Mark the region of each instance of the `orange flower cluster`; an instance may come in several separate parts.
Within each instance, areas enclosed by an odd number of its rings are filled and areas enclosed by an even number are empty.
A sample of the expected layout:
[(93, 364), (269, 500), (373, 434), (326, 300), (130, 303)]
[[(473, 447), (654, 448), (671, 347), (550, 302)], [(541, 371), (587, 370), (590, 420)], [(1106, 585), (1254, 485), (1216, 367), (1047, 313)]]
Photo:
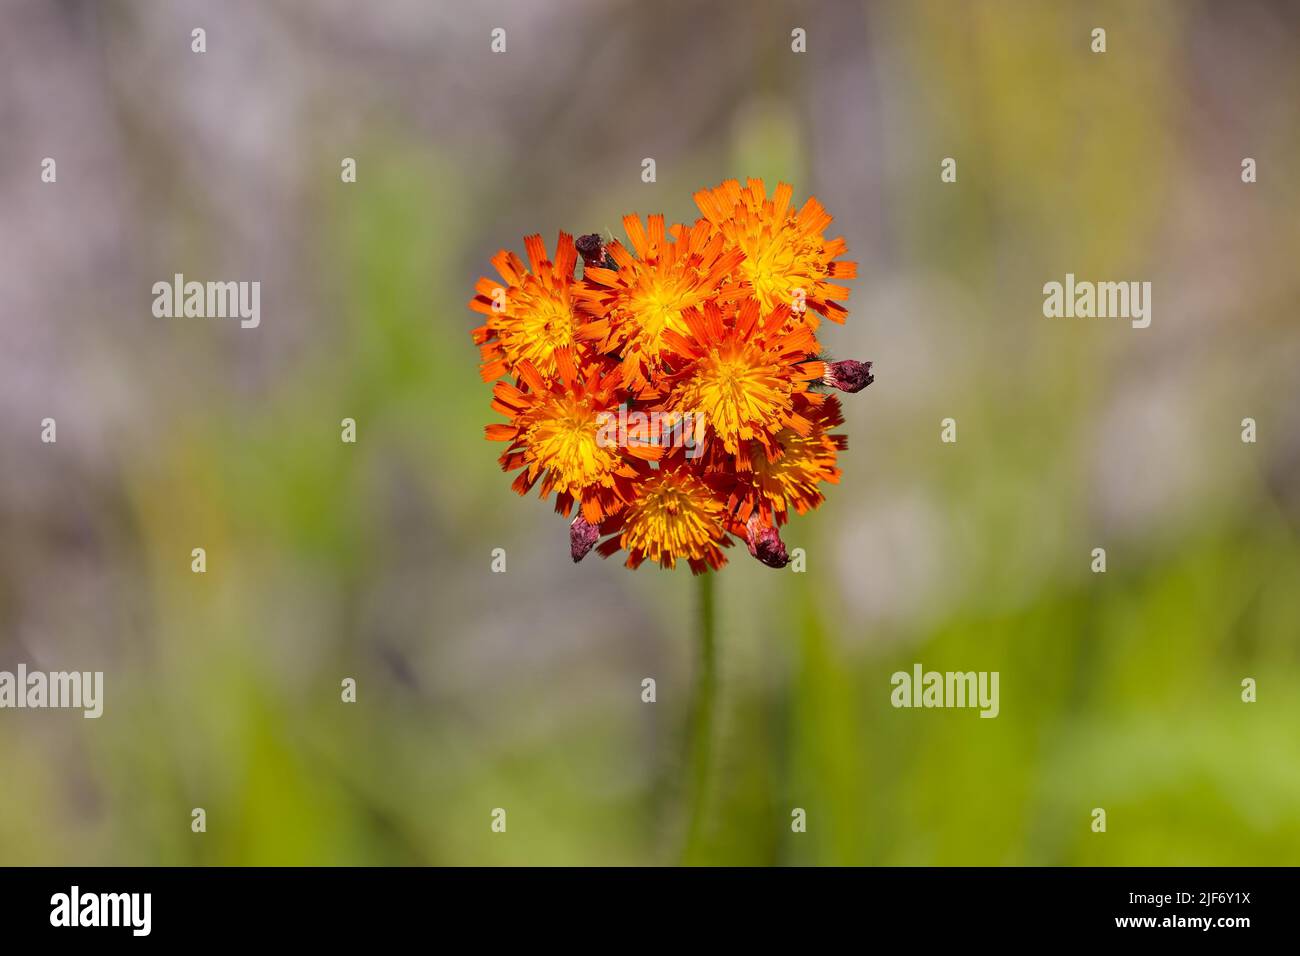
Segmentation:
[(694, 195), (702, 216), (692, 225), (666, 226), (663, 215), (623, 218), (628, 244), (560, 233), (553, 257), (537, 234), (524, 239), (528, 262), (503, 249), (491, 261), (501, 278), (480, 278), (469, 307), (486, 318), (472, 334), (481, 351), (483, 380), (494, 383), (492, 407), (509, 421), (487, 426), (487, 438), (508, 444), (499, 461), (521, 495), (538, 485), (542, 498), (555, 494), (557, 512), (576, 515), (570, 525), (571, 556), (578, 562), (594, 547), (605, 557), (623, 550), (632, 569), (649, 559), (668, 569), (684, 560), (695, 573), (722, 566), (734, 534), (766, 565), (782, 568), (789, 560), (778, 531), (792, 510), (802, 514), (822, 503), (821, 484), (838, 482), (837, 455), (847, 440), (832, 430), (843, 422), (839, 402), (825, 387), (856, 393), (872, 381), (870, 362), (822, 360), (815, 333), (822, 318), (844, 322), (845, 279), (857, 275), (842, 238), (824, 238), (831, 217), (814, 197), (794, 210), (791, 185), (779, 184), (770, 199), (761, 180), (750, 179), (743, 188), (735, 179)]

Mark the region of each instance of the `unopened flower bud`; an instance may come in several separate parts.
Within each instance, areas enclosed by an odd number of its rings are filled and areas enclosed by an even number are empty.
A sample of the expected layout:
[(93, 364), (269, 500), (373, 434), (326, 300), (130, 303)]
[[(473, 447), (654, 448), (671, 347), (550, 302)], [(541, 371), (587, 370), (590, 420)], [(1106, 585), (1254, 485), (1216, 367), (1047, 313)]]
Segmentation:
[(571, 524), (570, 529), (570, 544), (571, 556), (575, 564), (579, 562), (588, 554), (599, 538), (599, 531), (598, 526), (588, 523), (579, 513)]
[(871, 371), (872, 363), (853, 360), (843, 360), (826, 364), (824, 375), (821, 381), (826, 385), (850, 393), (857, 393), (875, 381)]
[(746, 536), (750, 553), (762, 563), (772, 568), (784, 568), (789, 562), (789, 556), (776, 528), (769, 526), (762, 526), (758, 515), (752, 515), (746, 525)]
[(576, 239), (575, 246), (583, 260), (584, 268), (600, 267), (613, 269), (617, 267), (613, 259), (605, 250), (605, 245), (602, 238), (599, 234), (584, 234)]

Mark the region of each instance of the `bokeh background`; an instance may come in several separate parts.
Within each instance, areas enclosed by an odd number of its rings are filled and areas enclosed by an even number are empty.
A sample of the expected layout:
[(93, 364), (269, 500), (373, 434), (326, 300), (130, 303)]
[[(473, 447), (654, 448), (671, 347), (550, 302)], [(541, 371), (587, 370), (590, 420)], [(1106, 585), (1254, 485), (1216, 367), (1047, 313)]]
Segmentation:
[[(532, 233), (613, 231), (626, 211), (693, 220), (692, 191), (730, 177), (784, 179), (826, 203), (859, 263), (847, 325), (825, 334), (832, 354), (874, 360), (877, 383), (848, 401), (843, 481), (819, 513), (791, 522), (784, 538), (808, 553), (807, 574), (771, 571), (736, 549), (718, 581), (718, 730), (702, 837), (688, 861), (735, 864), (1300, 864), (1300, 191), (1297, 180), (1300, 7), (1296, 3), (768, 2), (4, 2), (0, 28), (0, 668), (104, 670), (106, 713), (0, 711), (0, 864), (664, 864), (683, 860), (683, 738), (695, 665), (691, 575), (567, 557), (566, 522), (499, 473), (466, 302), (491, 253)], [(1041, 287), (1069, 271), (1084, 279), (1153, 281), (1153, 324), (1043, 318)], [(153, 318), (150, 286), (174, 275), (262, 282), (262, 324)], [(889, 675), (918, 661), (931, 670), (999, 670), (1002, 714), (891, 708)], [(940, 183), (940, 159), (958, 159), (958, 183)], [(1089, 573), (1092, 548), (1107, 548), (1108, 573)], [(341, 418), (358, 420), (357, 444), (340, 443)], [(1108, 53), (1089, 52), (1094, 26), (1108, 29)], [(57, 158), (58, 184), (40, 183), (43, 157)], [(190, 573), (191, 548), (207, 549), (208, 573)], [(340, 183), (341, 158), (357, 159), (358, 182)], [(40, 443), (42, 418), (57, 419), (58, 443)], [(358, 703), (340, 702), (341, 679), (358, 680)], [(507, 29), (507, 53), (489, 52), (492, 28)], [(1108, 833), (1090, 832), (1092, 808), (1107, 809)], [(938, 440), (946, 416), (959, 422), (955, 446)], [(808, 833), (791, 833), (791, 808), (807, 810)], [(1240, 701), (1242, 678), (1258, 680), (1258, 703)], [(495, 807), (508, 809), (507, 834), (488, 829)], [(191, 833), (191, 808), (207, 810), (208, 832)], [(507, 574), (489, 573), (495, 547), (507, 549)], [(207, 54), (189, 51), (195, 26), (207, 29)], [(1258, 443), (1239, 440), (1245, 416), (1258, 421)], [(793, 28), (807, 30), (808, 53), (790, 52)], [(1240, 181), (1245, 156), (1258, 161), (1258, 183)], [(640, 701), (645, 676), (657, 678), (658, 702)], [(657, 183), (641, 182), (642, 158), (657, 160)]]

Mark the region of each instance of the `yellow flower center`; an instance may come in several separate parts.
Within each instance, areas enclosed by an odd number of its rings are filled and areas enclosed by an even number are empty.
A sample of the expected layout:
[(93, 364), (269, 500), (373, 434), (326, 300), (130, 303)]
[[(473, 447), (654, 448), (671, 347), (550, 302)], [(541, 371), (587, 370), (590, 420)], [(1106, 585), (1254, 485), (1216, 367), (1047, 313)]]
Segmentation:
[(739, 440), (755, 438), (760, 431), (775, 431), (790, 403), (790, 385), (777, 374), (777, 367), (764, 361), (757, 349), (748, 346), (732, 347), (713, 350), (700, 360), (692, 377), (682, 386), (674, 400), (674, 410), (695, 412), (703, 417), (732, 453), (736, 452)]
[(707, 485), (689, 474), (681, 473), (656, 473), (646, 479), (646, 488), (629, 510), (621, 544), (628, 552), (639, 551), (651, 560), (661, 563), (667, 560), (669, 568), (677, 558), (702, 560), (713, 543), (722, 536), (723, 531), (720, 519), (724, 509)]
[(612, 474), (621, 466), (618, 452), (615, 446), (603, 447), (599, 439), (600, 423), (597, 410), (588, 401), (566, 396), (557, 396), (532, 414), (526, 432), (527, 455), (532, 475), (549, 468), (556, 487), (577, 497), (584, 488), (597, 484), (612, 485)]
[(556, 350), (572, 346), (575, 342), (576, 318), (570, 305), (555, 291), (540, 289), (514, 289), (514, 300), (508, 299), (508, 308), (497, 321), (498, 337), (507, 359), (512, 367), (522, 360), (527, 360), (544, 376), (554, 375), (556, 371), (554, 356)]
[(651, 359), (657, 357), (660, 351), (662, 335), (666, 330), (671, 329), (681, 334), (686, 334), (688, 330), (682, 318), (682, 310), (693, 303), (695, 298), (678, 283), (652, 280), (632, 294), (628, 301), (628, 308), (639, 324), (635, 337), (640, 352)]
[(835, 479), (835, 451), (823, 432), (819, 430), (806, 437), (784, 428), (776, 436), (776, 441), (784, 453), (773, 462), (763, 453), (755, 454), (752, 459), (755, 478), (764, 495), (773, 503), (777, 511), (786, 511), (787, 502), (794, 504), (800, 513), (820, 502), (819, 482)]
[(826, 271), (819, 242), (799, 236), (793, 229), (780, 228), (774, 233), (766, 230), (737, 238), (739, 246), (745, 254), (741, 269), (766, 312), (782, 304), (793, 305), (796, 289), (803, 289), (805, 296), (813, 295), (817, 281)]

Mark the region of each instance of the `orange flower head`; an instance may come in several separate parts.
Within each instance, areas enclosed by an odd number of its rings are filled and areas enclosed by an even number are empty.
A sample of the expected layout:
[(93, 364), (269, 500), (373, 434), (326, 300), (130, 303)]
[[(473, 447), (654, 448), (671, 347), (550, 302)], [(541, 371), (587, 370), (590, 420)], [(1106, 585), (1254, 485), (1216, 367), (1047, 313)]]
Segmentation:
[(487, 316), (485, 323), (473, 332), (474, 341), (480, 345), (482, 360), (481, 374), (484, 381), (493, 381), (512, 372), (525, 360), (546, 377), (555, 376), (557, 355), (564, 353), (575, 355), (579, 347), (577, 332), (582, 322), (574, 300), (574, 272), (577, 256), (572, 236), (560, 231), (554, 263), (549, 259), (540, 234), (526, 237), (525, 246), (529, 261), (527, 267), (512, 250), (501, 250), (491, 260), (502, 279), (479, 278), (470, 308)]
[(701, 416), (729, 453), (737, 455), (741, 442), (754, 439), (768, 446), (771, 435), (783, 428), (806, 429), (808, 425), (794, 415), (794, 397), (823, 375), (823, 363), (811, 357), (817, 345), (806, 325), (785, 333), (779, 332), (789, 311), (782, 305), (760, 326), (760, 303), (755, 298), (744, 301), (732, 323), (728, 324), (720, 307), (710, 301), (702, 314), (692, 309), (685, 313), (689, 337), (672, 332), (667, 337), (668, 346), (685, 361), (668, 400), (668, 408), (681, 413), (693, 410)]
[(634, 569), (647, 559), (671, 570), (679, 560), (686, 561), (695, 573), (722, 566), (725, 561), (721, 548), (732, 544), (724, 529), (725, 504), (712, 486), (680, 464), (648, 471), (638, 483), (636, 496), (625, 511), (610, 522), (608, 529), (615, 534), (597, 548), (605, 556), (622, 549), (628, 551), (627, 566)]
[(792, 321), (806, 321), (815, 332), (819, 320), (809, 310), (842, 324), (848, 312), (835, 299), (846, 298), (850, 290), (836, 280), (856, 277), (856, 263), (838, 259), (847, 249), (843, 238), (825, 239), (823, 233), (833, 219), (813, 196), (796, 212), (791, 209), (793, 190), (789, 184), (779, 183), (772, 198), (768, 200), (763, 180), (750, 178), (743, 189), (736, 180), (728, 180), (716, 187), (697, 192), (694, 198), (705, 219), (725, 238), (728, 250), (738, 250), (744, 255), (733, 281), (759, 300), (766, 312), (772, 312), (780, 304), (790, 305)]
[(790, 508), (801, 515), (819, 506), (825, 498), (820, 486), (824, 483), (838, 484), (841, 472), (836, 463), (838, 452), (846, 448), (848, 439), (844, 435), (831, 434), (831, 429), (843, 423), (840, 405), (834, 397), (827, 397), (825, 401), (805, 412), (810, 427), (802, 434), (790, 428), (783, 429), (774, 436), (769, 448), (755, 448), (750, 458), (751, 465), (744, 494), (744, 506), (736, 510), (743, 514), (757, 512), (768, 524), (786, 522)]
[(724, 254), (724, 241), (702, 222), (693, 228), (675, 226), (670, 239), (663, 215), (651, 215), (644, 227), (639, 217), (630, 215), (623, 220), (632, 250), (612, 241), (605, 249), (618, 268), (589, 267), (584, 270), (584, 283), (577, 293), (578, 302), (595, 317), (581, 329), (582, 338), (595, 342), (598, 351), (615, 355), (622, 361), (623, 386), (639, 394), (652, 394), (652, 381), (662, 368), (661, 357), (668, 332), (686, 333), (684, 312), (716, 297), (721, 283), (740, 261), (739, 250)]
[(487, 438), (511, 443), (500, 459), (503, 471), (523, 469), (514, 482), (515, 491), (525, 495), (539, 479), (541, 497), (557, 492), (557, 510), (568, 515), (574, 502), (579, 502), (584, 519), (594, 524), (620, 510), (632, 493), (630, 480), (637, 475), (631, 464), (633, 458), (658, 458), (659, 450), (635, 445), (623, 448), (602, 439), (602, 425), (616, 410), (611, 376), (601, 377), (599, 369), (592, 369), (585, 383), (574, 380), (574, 371), (562, 357), (560, 382), (547, 382), (526, 360), (517, 367), (521, 377), (519, 386), (502, 381), (495, 384), (493, 408), (512, 419), (509, 424), (488, 425)]

